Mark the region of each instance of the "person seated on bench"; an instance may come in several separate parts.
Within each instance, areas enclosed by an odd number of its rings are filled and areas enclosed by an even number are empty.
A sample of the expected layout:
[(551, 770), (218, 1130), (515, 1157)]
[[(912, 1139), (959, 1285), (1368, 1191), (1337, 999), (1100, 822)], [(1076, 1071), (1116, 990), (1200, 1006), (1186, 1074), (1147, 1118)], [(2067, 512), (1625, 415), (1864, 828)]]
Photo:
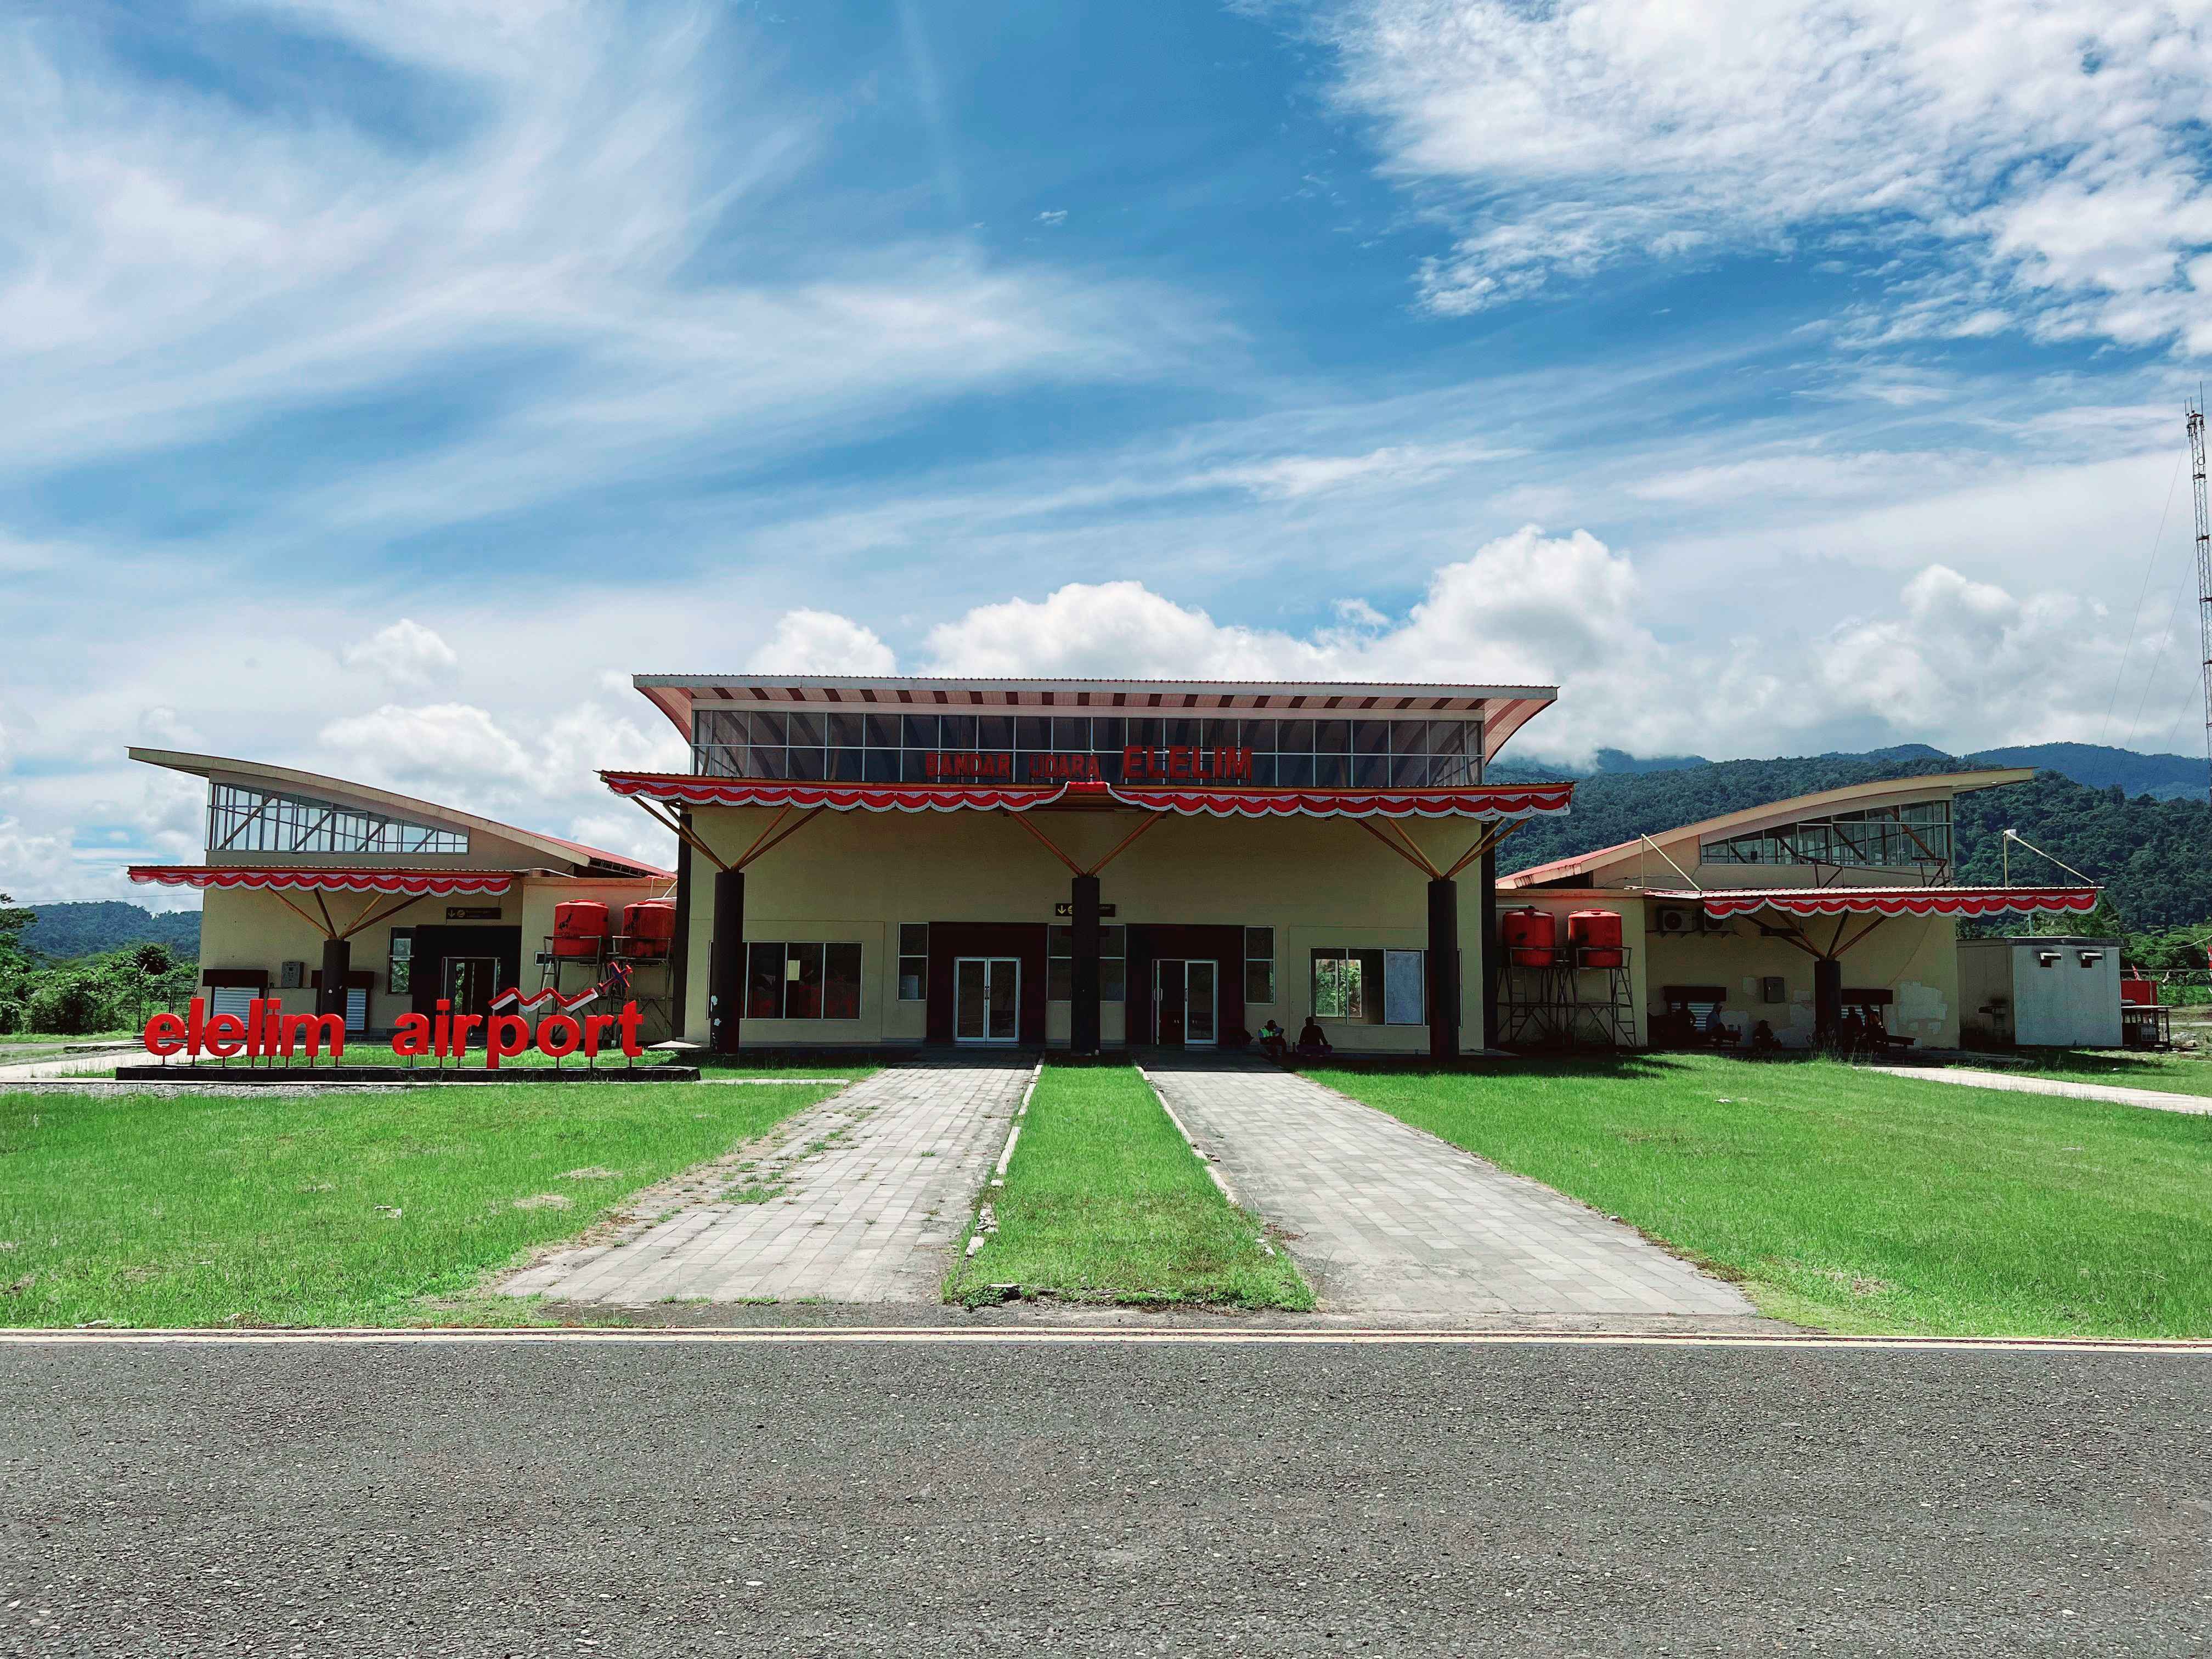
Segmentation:
[(1778, 1051), (1780, 1045), (1770, 1023), (1763, 1018), (1756, 1023), (1751, 1034), (1750, 1046), (1753, 1053), (1770, 1054)]
[(1279, 1061), (1282, 1058), (1287, 1044), (1286, 1034), (1279, 1023), (1272, 1018), (1264, 1023), (1258, 1034), (1258, 1042), (1269, 1060)]
[(1334, 1052), (1316, 1018), (1310, 1015), (1300, 1030), (1295, 1051), (1299, 1057), (1310, 1059), (1326, 1057)]

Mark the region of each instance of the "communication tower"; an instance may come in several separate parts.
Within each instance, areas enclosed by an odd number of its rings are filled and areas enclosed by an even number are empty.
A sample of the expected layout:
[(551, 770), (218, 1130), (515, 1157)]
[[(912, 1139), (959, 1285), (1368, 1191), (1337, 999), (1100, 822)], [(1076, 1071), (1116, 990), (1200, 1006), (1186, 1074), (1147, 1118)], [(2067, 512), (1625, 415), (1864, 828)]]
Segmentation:
[(2212, 799), (2212, 507), (2208, 507), (2206, 452), (2203, 410), (2200, 401), (2193, 400), (2186, 406), (2187, 428), (2192, 468), (2202, 665), (2201, 672), (2204, 696), (2208, 768), (2208, 799)]

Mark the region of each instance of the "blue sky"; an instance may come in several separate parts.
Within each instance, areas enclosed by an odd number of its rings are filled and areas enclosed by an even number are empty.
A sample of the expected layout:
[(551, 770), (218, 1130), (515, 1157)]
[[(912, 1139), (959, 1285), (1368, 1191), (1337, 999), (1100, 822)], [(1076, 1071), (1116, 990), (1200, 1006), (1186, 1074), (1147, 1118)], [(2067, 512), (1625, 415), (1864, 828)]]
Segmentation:
[(620, 4), (610, 0), (36, 0), (0, 23), (12, 107), (0, 112), (0, 560), (11, 647), (0, 660), (0, 888), (29, 899), (124, 896), (123, 861), (198, 854), (199, 788), (122, 760), (131, 742), (252, 755), (378, 781), (558, 831), (651, 851), (647, 826), (595, 787), (595, 766), (669, 761), (671, 735), (625, 684), (633, 671), (812, 670), (1539, 678), (1565, 690), (1516, 750), (1571, 763), (1600, 746), (1735, 757), (1921, 739), (1957, 749), (2061, 738), (2191, 750), (2199, 743), (2180, 409), (2212, 352), (2212, 197), (2204, 187), (2212, 33), (2206, 5), (1705, 0), (1351, 0), (1331, 5)]

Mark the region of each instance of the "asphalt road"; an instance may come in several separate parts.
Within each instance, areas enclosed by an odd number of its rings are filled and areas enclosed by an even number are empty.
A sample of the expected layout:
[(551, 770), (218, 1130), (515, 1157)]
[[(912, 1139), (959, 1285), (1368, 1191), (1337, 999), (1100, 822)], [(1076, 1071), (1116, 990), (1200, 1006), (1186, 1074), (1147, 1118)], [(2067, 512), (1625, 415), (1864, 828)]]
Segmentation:
[(2189, 1653), (2212, 1646), (2212, 1358), (2115, 1354), (1574, 1346), (501, 1346), (0, 1347), (0, 1650), (11, 1654), (527, 1655), (1121, 1653)]

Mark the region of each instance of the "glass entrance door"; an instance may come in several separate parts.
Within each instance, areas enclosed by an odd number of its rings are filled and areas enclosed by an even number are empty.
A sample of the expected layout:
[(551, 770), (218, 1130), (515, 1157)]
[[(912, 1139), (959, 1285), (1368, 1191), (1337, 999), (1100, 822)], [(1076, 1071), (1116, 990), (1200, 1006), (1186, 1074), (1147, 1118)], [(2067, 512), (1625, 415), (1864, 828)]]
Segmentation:
[(1018, 1039), (1018, 1020), (1020, 963), (1017, 958), (960, 957), (954, 963), (954, 1036), (958, 1043), (1013, 1045)]
[(1155, 1042), (1163, 1046), (1200, 1047), (1215, 1045), (1218, 1041), (1216, 986), (1217, 965), (1212, 960), (1163, 958), (1155, 963)]

